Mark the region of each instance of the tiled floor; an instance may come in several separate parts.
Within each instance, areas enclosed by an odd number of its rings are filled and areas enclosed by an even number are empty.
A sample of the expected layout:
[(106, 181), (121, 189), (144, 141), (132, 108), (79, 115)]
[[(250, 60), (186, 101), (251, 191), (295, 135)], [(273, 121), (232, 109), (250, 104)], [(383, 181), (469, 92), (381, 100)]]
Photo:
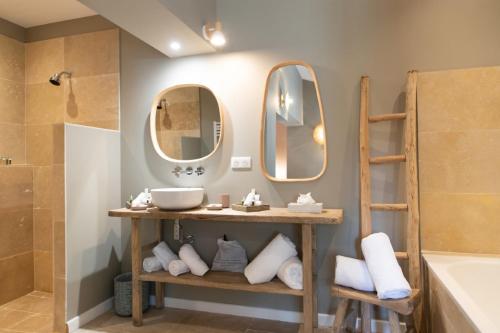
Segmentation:
[(294, 324), (241, 317), (223, 315), (201, 312), (172, 309), (163, 309), (165, 310), (150, 309), (144, 316), (144, 323), (142, 327), (134, 327), (130, 318), (117, 317), (110, 312), (98, 318), (81, 329), (77, 333), (185, 333), (293, 333), (298, 331), (298, 325)]
[(52, 294), (43, 292), (35, 291), (27, 295), (0, 306), (0, 333), (48, 333), (52, 332), (53, 300)]

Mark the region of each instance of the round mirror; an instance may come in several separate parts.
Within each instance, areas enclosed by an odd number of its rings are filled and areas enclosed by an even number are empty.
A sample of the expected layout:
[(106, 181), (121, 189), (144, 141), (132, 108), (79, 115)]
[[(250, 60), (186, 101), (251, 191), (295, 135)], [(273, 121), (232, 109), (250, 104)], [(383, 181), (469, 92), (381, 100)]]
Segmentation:
[(221, 143), (223, 134), (223, 117), (220, 103), (209, 88), (199, 85), (182, 85), (172, 87), (163, 91), (155, 98), (150, 117), (150, 127), (152, 142), (157, 153), (165, 159), (173, 162), (198, 161), (207, 158), (215, 152)]
[(316, 76), (311, 66), (303, 62), (295, 61), (280, 64), (274, 67), (270, 72), (267, 80), (262, 117), (261, 142), (261, 166), (266, 177), (274, 181), (309, 181), (319, 178), (325, 171), (327, 162), (326, 135), (322, 105)]

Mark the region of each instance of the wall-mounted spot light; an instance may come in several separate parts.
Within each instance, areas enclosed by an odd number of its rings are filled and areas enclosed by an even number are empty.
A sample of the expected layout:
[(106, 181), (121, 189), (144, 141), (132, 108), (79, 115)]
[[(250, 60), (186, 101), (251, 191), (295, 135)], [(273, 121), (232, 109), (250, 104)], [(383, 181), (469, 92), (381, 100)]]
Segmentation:
[(170, 44), (170, 48), (175, 51), (177, 51), (181, 49), (181, 45), (180, 43), (176, 41), (172, 41)]
[(213, 26), (210, 24), (205, 24), (202, 29), (202, 31), (204, 38), (210, 42), (213, 46), (217, 47), (221, 47), (225, 45), (226, 43), (226, 39), (224, 34), (222, 30), (222, 25), (220, 21), (221, 20), (217, 20)]
[(325, 143), (325, 133), (323, 125), (320, 124), (315, 127), (313, 133), (313, 138), (316, 143), (322, 145)]

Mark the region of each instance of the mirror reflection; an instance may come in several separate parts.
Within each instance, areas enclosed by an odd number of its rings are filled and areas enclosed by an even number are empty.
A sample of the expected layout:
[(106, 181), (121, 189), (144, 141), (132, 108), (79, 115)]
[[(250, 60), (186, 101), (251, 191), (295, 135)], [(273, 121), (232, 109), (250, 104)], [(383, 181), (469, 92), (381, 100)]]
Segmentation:
[(262, 159), (264, 172), (268, 178), (278, 181), (303, 181), (316, 179), (323, 173), (326, 167), (325, 129), (324, 127), (322, 107), (315, 75), (311, 67), (305, 64), (286, 64), (276, 66), (269, 75), (267, 82), (263, 116), (263, 129), (262, 133), (263, 153)]
[(155, 108), (152, 112), (151, 122), (153, 143), (160, 156), (170, 160), (195, 160), (209, 156), (217, 147), (222, 138), (222, 120), (221, 111), (217, 99), (208, 88), (194, 85), (176, 87), (166, 90), (158, 96)]

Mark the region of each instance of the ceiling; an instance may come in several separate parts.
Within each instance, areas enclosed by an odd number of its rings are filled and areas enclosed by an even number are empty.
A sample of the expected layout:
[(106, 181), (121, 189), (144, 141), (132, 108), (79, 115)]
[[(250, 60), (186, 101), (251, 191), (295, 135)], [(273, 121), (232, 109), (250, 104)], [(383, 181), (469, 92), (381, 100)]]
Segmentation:
[(74, 19), (88, 16), (97, 15), (94, 11), (88, 8), (76, 0), (0, 0), (0, 17), (6, 20), (21, 26), (25, 28)]

